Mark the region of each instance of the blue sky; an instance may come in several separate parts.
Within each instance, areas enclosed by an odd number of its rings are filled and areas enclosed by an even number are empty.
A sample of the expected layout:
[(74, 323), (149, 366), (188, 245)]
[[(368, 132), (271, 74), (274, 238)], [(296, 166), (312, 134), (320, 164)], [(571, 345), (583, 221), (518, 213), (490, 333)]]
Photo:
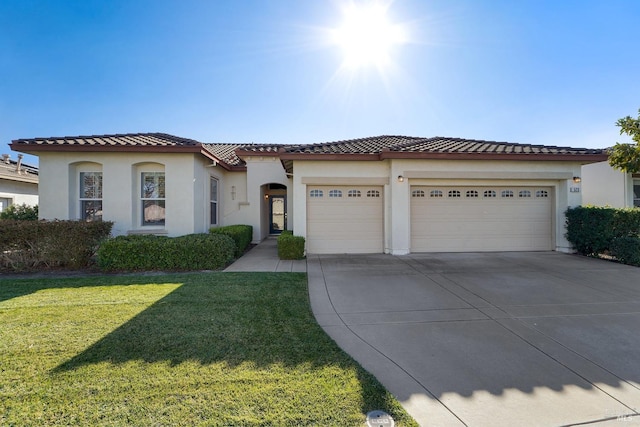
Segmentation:
[(59, 1), (4, 0), (0, 2), (0, 153), (10, 152), (7, 143), (17, 138), (139, 132), (164, 132), (205, 142), (310, 143), (391, 134), (418, 136), (445, 136), (576, 147), (605, 147), (629, 140), (619, 136), (615, 121), (626, 115), (636, 116), (640, 103), (640, 24), (640, 1), (634, 0), (485, 0), (396, 0), (388, 6), (388, 19), (403, 25), (410, 40), (391, 51), (391, 66), (380, 71), (373, 67), (344, 71), (342, 50), (329, 41), (328, 30), (340, 26), (344, 1), (334, 0), (200, 0), (81, 0)]

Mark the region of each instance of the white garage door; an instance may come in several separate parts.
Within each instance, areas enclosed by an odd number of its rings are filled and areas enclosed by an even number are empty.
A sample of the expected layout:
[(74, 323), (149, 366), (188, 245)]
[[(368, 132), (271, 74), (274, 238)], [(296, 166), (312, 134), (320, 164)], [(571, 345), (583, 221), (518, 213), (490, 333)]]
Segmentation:
[(444, 187), (412, 186), (411, 191), (411, 252), (509, 251), (552, 250), (552, 188), (546, 187)]
[(382, 187), (374, 186), (307, 186), (307, 252), (320, 254), (327, 253), (383, 253), (383, 194)]

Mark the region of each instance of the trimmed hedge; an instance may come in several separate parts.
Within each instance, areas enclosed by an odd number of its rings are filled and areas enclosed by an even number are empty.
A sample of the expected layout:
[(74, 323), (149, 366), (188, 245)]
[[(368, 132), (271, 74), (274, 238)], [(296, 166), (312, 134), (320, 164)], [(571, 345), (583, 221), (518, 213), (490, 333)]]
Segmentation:
[(110, 235), (113, 223), (105, 221), (86, 222), (82, 221), (36, 221), (0, 220), (0, 269), (4, 271), (32, 271), (51, 268), (58, 268), (77, 269), (89, 266), (100, 243)]
[(236, 245), (236, 251), (235, 256), (240, 257), (244, 252), (251, 242), (253, 238), (253, 227), (249, 225), (232, 225), (220, 227), (211, 228), (209, 233), (229, 235), (233, 239)]
[(163, 236), (145, 235), (119, 236), (103, 243), (98, 251), (98, 264), (101, 269), (107, 271), (147, 271), (152, 270), (175, 271), (202, 270), (217, 270), (229, 264), (234, 258), (236, 247), (232, 238), (227, 235), (201, 233), (172, 238)]
[(636, 266), (640, 266), (640, 238), (636, 237), (621, 237), (614, 239), (610, 246), (610, 254), (622, 263)]
[(596, 256), (610, 251), (612, 242), (616, 239), (623, 237), (636, 237), (640, 235), (640, 209), (619, 209), (604, 207), (590, 207), (583, 207), (569, 208), (566, 213), (567, 238), (577, 252), (584, 255)]
[(277, 239), (278, 257), (283, 260), (293, 260), (304, 259), (305, 238), (301, 236), (295, 236), (291, 233), (282, 233)]
[(604, 253), (610, 255), (622, 263), (640, 266), (640, 209), (635, 208), (627, 209), (619, 209), (604, 207), (577, 207), (568, 209), (566, 213), (567, 239), (578, 253), (589, 256), (599, 256)]

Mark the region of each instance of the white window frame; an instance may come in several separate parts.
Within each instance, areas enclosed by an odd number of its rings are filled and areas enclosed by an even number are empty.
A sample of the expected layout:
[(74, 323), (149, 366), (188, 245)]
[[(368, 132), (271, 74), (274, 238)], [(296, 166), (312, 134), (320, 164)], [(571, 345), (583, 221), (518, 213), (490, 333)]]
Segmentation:
[[(166, 175), (164, 171), (142, 171), (140, 174), (140, 224), (144, 227), (163, 226), (164, 228), (166, 221)], [(145, 221), (145, 213), (146, 205), (152, 207), (154, 202), (159, 208), (164, 210), (163, 218), (156, 221)], [(148, 187), (145, 194), (145, 175), (158, 177), (157, 182), (154, 179), (154, 184), (162, 187), (157, 189), (157, 195), (155, 190)], [(153, 191), (153, 193), (149, 193), (149, 191)]]
[(640, 188), (638, 189), (638, 193), (636, 196), (635, 187), (640, 187), (640, 179), (633, 179), (632, 182), (632, 198), (633, 198), (632, 202), (634, 207), (640, 207)]
[[(98, 221), (102, 220), (103, 204), (103, 175), (102, 171), (80, 171), (78, 174), (78, 179), (79, 183), (78, 187), (79, 195), (79, 218), (86, 221)], [(90, 177), (97, 178), (97, 183), (92, 184), (95, 188), (91, 189), (84, 186), (85, 182), (84, 177)], [(89, 209), (93, 210), (93, 213), (89, 214)], [(90, 205), (95, 205), (92, 209)]]
[(219, 181), (215, 176), (210, 176), (209, 189), (210, 204), (209, 217), (210, 226), (219, 226), (219, 202), (220, 186)]

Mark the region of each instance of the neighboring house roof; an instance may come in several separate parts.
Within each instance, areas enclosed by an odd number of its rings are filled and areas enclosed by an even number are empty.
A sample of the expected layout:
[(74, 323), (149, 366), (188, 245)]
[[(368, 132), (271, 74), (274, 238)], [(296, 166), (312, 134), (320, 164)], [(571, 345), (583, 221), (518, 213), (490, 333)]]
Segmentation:
[(288, 171), (293, 160), (381, 160), (389, 158), (399, 158), (408, 159), (415, 158), (489, 160), (544, 160), (577, 161), (588, 163), (607, 160), (607, 149), (591, 149), (524, 144), (445, 137), (435, 137), (429, 138), (388, 135), (315, 144), (303, 144), (287, 145), (206, 143), (162, 133), (137, 133), (130, 134), (22, 139), (12, 140), (12, 150), (27, 152), (50, 151), (131, 151), (154, 152), (199, 152), (229, 170), (245, 170), (246, 165), (242, 157), (254, 155), (279, 157)]
[(3, 155), (0, 161), (0, 179), (4, 179), (14, 181), (33, 183), (38, 184), (38, 169), (39, 168), (22, 163), (21, 158), (17, 161), (11, 160), (8, 155)]

